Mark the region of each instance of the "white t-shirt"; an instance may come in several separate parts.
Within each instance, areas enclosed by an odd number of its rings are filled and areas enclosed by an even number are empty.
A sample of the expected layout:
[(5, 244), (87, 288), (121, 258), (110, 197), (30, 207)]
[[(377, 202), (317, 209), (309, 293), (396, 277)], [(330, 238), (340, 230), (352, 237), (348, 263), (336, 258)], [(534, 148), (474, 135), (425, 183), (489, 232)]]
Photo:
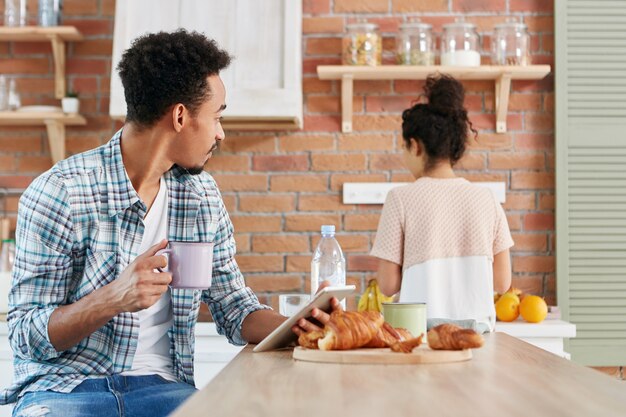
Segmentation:
[(371, 255), (401, 265), (403, 273), (400, 294), (400, 302), (427, 302), (427, 318), (456, 319), (473, 319), (494, 329), (495, 311), (493, 304), (493, 261), (495, 255), (511, 247), (513, 243), (504, 211), (491, 192), (462, 178), (444, 179), (422, 177), (411, 184), (393, 189), (389, 192), (384, 205)]
[[(170, 381), (176, 381), (170, 351), (170, 340), (167, 333), (173, 324), (173, 315), (171, 303), (171, 293), (169, 288), (154, 305), (137, 313), (139, 320), (140, 327), (137, 346), (131, 370), (123, 373), (123, 375), (149, 375), (156, 374)], [(152, 246), (167, 237), (168, 215), (168, 198), (165, 180), (161, 179), (158, 193), (152, 206), (144, 219), (144, 232), (143, 239), (138, 252), (140, 254), (146, 251)]]

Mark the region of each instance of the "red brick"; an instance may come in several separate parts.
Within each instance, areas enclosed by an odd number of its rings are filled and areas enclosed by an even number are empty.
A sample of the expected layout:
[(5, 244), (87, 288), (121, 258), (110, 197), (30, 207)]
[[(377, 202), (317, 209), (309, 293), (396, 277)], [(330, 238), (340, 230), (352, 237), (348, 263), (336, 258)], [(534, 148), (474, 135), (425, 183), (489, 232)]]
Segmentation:
[(308, 237), (300, 234), (296, 235), (256, 235), (252, 237), (252, 251), (259, 253), (285, 253), (310, 252), (310, 246)]
[(303, 74), (317, 74), (317, 67), (321, 65), (341, 65), (341, 59), (338, 55), (337, 57), (312, 57), (314, 58), (305, 57), (302, 64)]
[(104, 35), (111, 36), (113, 32), (113, 19), (94, 20), (90, 19), (89, 20), (75, 19), (67, 19), (66, 20), (64, 16), (63, 23), (65, 25), (74, 26), (85, 36), (89, 36)]
[[(506, 12), (506, 5), (504, 1), (500, 0), (452, 0), (452, 10), (458, 12), (462, 12), (466, 13), (471, 12)], [(525, 9), (528, 10), (535, 10), (533, 9)]]
[(244, 253), (250, 253), (251, 251), (251, 246), (250, 235), (248, 234), (235, 234), (234, 237), (236, 244), (237, 253), (241, 254)]
[(330, 0), (304, 0), (302, 6), (304, 14), (326, 14), (330, 13)]
[(521, 221), (521, 217), (519, 214), (515, 214), (507, 213), (507, 222), (511, 231), (516, 230), (521, 230), (522, 220)]
[(222, 194), (222, 198), (227, 211), (227, 212), (231, 213), (235, 212), (237, 203), (237, 200), (235, 195)]
[(307, 171), (309, 168), (309, 163), (307, 155), (281, 155), (275, 156), (269, 155), (267, 156), (253, 156), (252, 162), (253, 170), (258, 171)]
[(12, 153), (35, 152), (42, 152), (42, 140), (41, 136), (37, 135), (30, 135), (28, 136), (22, 136), (0, 137), (0, 150), (3, 152)]
[(387, 80), (356, 80), (354, 83), (354, 93), (358, 95), (370, 93), (380, 94), (385, 93), (391, 93), (392, 89), (392, 82)]
[(513, 271), (518, 272), (555, 272), (555, 256), (512, 256)]
[(521, 290), (525, 294), (543, 296), (543, 274), (537, 274), (517, 276), (517, 274), (514, 274), (512, 286)]
[(49, 155), (43, 156), (24, 156), (20, 157), (18, 164), (18, 172), (26, 172), (41, 173), (47, 170), (53, 166), (52, 162)]
[(286, 192), (290, 191), (301, 192), (315, 192), (326, 191), (328, 187), (328, 175), (317, 175), (310, 173), (306, 173), (301, 175), (272, 175), (270, 179), (270, 190), (273, 192)]
[(394, 149), (394, 137), (390, 134), (375, 134), (371, 135), (355, 134), (344, 134), (339, 136), (338, 145), (338, 151), (353, 151), (357, 150), (368, 151), (385, 150), (389, 151)]
[(366, 96), (366, 112), (398, 112), (400, 113), (404, 110), (410, 107), (415, 99), (413, 96)]
[(510, 149), (512, 145), (512, 139), (510, 134), (493, 134), (489, 133), (479, 132), (478, 136), (474, 139), (472, 134), (468, 142), (468, 147), (473, 150), (499, 150)]
[(30, 58), (28, 59), (4, 59), (0, 60), (0, 73), (9, 74), (44, 74), (49, 72), (51, 68), (48, 58)]
[(298, 208), (299, 211), (343, 211), (352, 210), (356, 207), (353, 205), (346, 205), (342, 203), (342, 195), (301, 195), (299, 199)]
[(527, 25), (529, 32), (538, 32), (543, 33), (547, 32), (552, 33), (554, 30), (554, 18), (551, 14), (550, 16), (524, 16), (524, 23)]
[(79, 56), (87, 56), (98, 55), (111, 56), (112, 54), (113, 43), (112, 39), (95, 39), (93, 40), (85, 40), (73, 44), (73, 54)]
[(205, 169), (210, 172), (248, 172), (250, 169), (250, 160), (249, 156), (220, 154), (212, 155), (205, 165)]
[[(473, 113), (468, 116), (473, 125), (473, 128), (477, 130), (495, 130), (495, 114)], [(521, 114), (512, 113), (508, 113), (506, 119), (507, 131), (515, 131), (522, 130), (523, 126), (523, 119)]]
[(334, 141), (334, 137), (331, 133), (326, 135), (303, 135), (285, 136), (279, 138), (279, 150), (283, 152), (297, 152), (320, 151), (330, 151), (335, 149)]
[(242, 272), (282, 272), (284, 269), (284, 257), (281, 255), (239, 255), (235, 258)]
[(503, 205), (504, 208), (508, 210), (520, 210), (527, 211), (534, 210), (536, 205), (536, 197), (534, 193), (508, 192), (506, 194), (506, 201)]
[(457, 163), (454, 167), (455, 169), (466, 170), (481, 170), (485, 169), (486, 162), (486, 158), (485, 154), (473, 152), (466, 152), (462, 158)]
[(115, 14), (115, 0), (101, 0), (100, 7), (100, 12), (102, 16), (113, 17)]
[(239, 210), (246, 212), (287, 212), (295, 210), (295, 196), (291, 195), (240, 195), (239, 200)]
[(535, 131), (544, 132), (550, 132), (554, 130), (554, 115), (550, 113), (526, 113), (524, 116), (524, 122), (525, 130), (531, 132)]
[(414, 94), (413, 99), (415, 100), (419, 94), (423, 93), (424, 82), (420, 80), (395, 80), (393, 86), (393, 91), (400, 94), (406, 94), (410, 93)]
[(51, 42), (15, 42), (12, 47), (13, 53), (17, 55), (26, 54), (51, 54), (52, 51)]
[(334, 0), (334, 12), (337, 13), (354, 12), (377, 13), (389, 12), (388, 0)]
[(554, 189), (555, 185), (554, 173), (534, 172), (513, 172), (511, 175), (511, 189)]
[(286, 258), (286, 272), (310, 272), (310, 265), (312, 256), (296, 255), (287, 255)]
[(86, 94), (99, 92), (98, 79), (97, 77), (75, 77), (71, 82), (70, 89), (75, 92), (79, 93), (81, 97)]
[(549, 231), (554, 230), (555, 224), (555, 218), (554, 214), (550, 213), (528, 213), (524, 215), (524, 230), (528, 231), (545, 230)]
[(344, 218), (345, 223), (344, 228), (347, 231), (377, 231), (380, 214), (370, 214), (364, 213), (362, 214), (346, 214)]
[(375, 154), (370, 156), (370, 170), (399, 170), (406, 169), (404, 162), (403, 156), (399, 154)]
[(19, 197), (13, 196), (8, 196), (4, 198), (5, 210), (8, 212), (15, 212), (15, 214), (18, 210), (19, 201)]
[(555, 208), (555, 198), (554, 194), (545, 194), (541, 193), (539, 199), (539, 209), (542, 210), (554, 210)]
[(545, 34), (541, 35), (541, 49), (543, 52), (552, 53), (554, 52), (554, 35), (552, 34)]
[(464, 103), (466, 109), (470, 112), (481, 112), (487, 110), (493, 111), (493, 106), (489, 108), (490, 107), (483, 106), (483, 101), (484, 95), (482, 92), (477, 94), (470, 94), (466, 95)]
[(52, 79), (52, 75), (50, 75), (50, 78), (20, 78), (16, 79), (17, 87), (21, 95), (30, 94), (36, 94), (42, 96), (50, 95), (51, 97), (54, 93), (55, 89), (54, 80)]
[(389, 115), (355, 115), (353, 118), (353, 131), (395, 131), (401, 129), (401, 116)]
[(434, 12), (448, 12), (448, 0), (392, 0), (392, 11), (396, 13), (425, 12), (429, 13)]
[[(483, 34), (483, 40), (491, 38), (489, 37), (491, 36), (484, 34), (493, 32), (495, 25), (506, 22), (508, 16), (503, 15), (493, 16), (474, 15), (466, 16), (466, 21), (475, 24), (477, 32)], [(492, 1), (497, 1), (501, 8), (505, 4), (500, 0), (452, 0), (458, 2), (460, 1), (466, 4), (469, 2), (474, 1), (477, 8), (483, 7), (485, 2)], [(490, 44), (483, 49), (484, 52), (491, 51)], [(483, 2), (483, 5), (482, 5), (478, 2)]]
[(247, 285), (255, 292), (277, 292), (300, 291), (302, 286), (302, 279), (299, 275), (293, 274), (264, 274), (254, 275), (248, 274), (245, 279)]
[(281, 230), (281, 216), (249, 216), (231, 215), (230, 217), (236, 232), (240, 233), (245, 232), (277, 232)]
[(79, 153), (95, 148), (101, 145), (100, 139), (96, 136), (83, 135), (77, 136), (66, 136), (65, 142), (66, 146), (66, 150), (69, 155), (73, 155)]
[(109, 60), (99, 59), (69, 58), (66, 63), (66, 74), (107, 74), (110, 69), (110, 65), (111, 65)]
[[(15, 164), (16, 160), (15, 157), (6, 155), (0, 155), (0, 173), (6, 174), (7, 173), (12, 173), (15, 169)], [(2, 200), (0, 197), (0, 202), (2, 202)], [(5, 199), (5, 205), (6, 203), (6, 197)]]
[(506, 173), (469, 173), (461, 172), (459, 176), (464, 178), (471, 182), (504, 182), (506, 187), (508, 177)]
[(326, 34), (331, 33), (344, 33), (344, 23), (342, 17), (304, 17), (302, 21), (303, 34), (322, 33)]
[(555, 146), (554, 134), (530, 133), (515, 133), (515, 150), (553, 150)]
[(329, 116), (328, 115), (310, 116), (304, 115), (304, 131), (311, 132), (322, 132), (324, 131), (329, 132), (333, 132), (340, 131), (341, 121), (339, 115), (335, 115)]
[[(379, 27), (379, 32), (384, 33), (397, 33), (399, 29), (399, 26), (403, 21), (402, 17), (376, 17), (368, 18), (367, 21), (373, 23), (377, 24)], [(388, 50), (385, 46), (385, 42), (388, 38), (383, 36), (383, 51), (391, 51), (396, 49), (394, 48)], [(395, 41), (395, 37), (391, 38), (388, 39), (392, 41)], [(355, 20), (351, 19), (350, 21), (352, 22)]]
[(510, 0), (509, 7), (509, 12), (526, 12), (531, 11), (534, 13), (554, 13), (553, 1), (537, 0)]
[(509, 111), (520, 111), (533, 110), (535, 111), (541, 108), (542, 104), (542, 93), (530, 93), (520, 94), (512, 93), (509, 98)]
[(335, 155), (311, 155), (312, 163), (311, 168), (316, 171), (349, 171), (364, 170), (366, 167), (366, 159), (364, 154), (339, 154)]
[(378, 267), (378, 258), (372, 257), (368, 255), (348, 255), (347, 258), (347, 271), (376, 271)]
[(392, 173), (390, 180), (392, 182), (412, 182), (416, 180), (416, 179), (412, 174), (408, 173)]
[(221, 191), (266, 191), (268, 187), (268, 179), (267, 175), (259, 175), (247, 174), (243, 175), (233, 174), (218, 174), (213, 175)]
[(553, 113), (555, 109), (555, 102), (554, 93), (544, 93), (543, 110)]
[(339, 215), (331, 214), (295, 214), (293, 215), (285, 215), (285, 231), (298, 231), (303, 232), (307, 231), (315, 232), (319, 232), (322, 225), (327, 224), (335, 224), (338, 228), (341, 224), (341, 219)]
[(260, 136), (252, 135), (229, 135), (220, 145), (221, 152), (246, 153), (274, 153), (276, 150), (276, 137), (272, 135), (264, 135)]
[(333, 174), (331, 177), (331, 191), (337, 191), (341, 190), (345, 182), (386, 182), (387, 180), (385, 174)]
[[(308, 113), (340, 113), (340, 98), (337, 96), (308, 96), (305, 101), (306, 105), (306, 109)], [(362, 99), (358, 97), (353, 97), (353, 99), (360, 100)]]
[(98, 12), (98, 4), (97, 0), (64, 0), (63, 5), (63, 14), (68, 16), (79, 15), (96, 15)]
[(327, 80), (320, 80), (316, 77), (303, 77), (303, 94), (314, 93), (329, 93), (333, 91), (332, 85), (333, 85), (331, 81)]
[(306, 43), (305, 54), (310, 56), (311, 55), (340, 55), (342, 52), (342, 39), (337, 37), (322, 37), (320, 38), (310, 38), (306, 39)]
[(494, 152), (489, 155), (489, 168), (497, 170), (526, 169), (524, 170), (536, 170), (545, 169), (546, 165), (545, 154), (541, 153), (524, 153), (514, 152), (508, 153)]
[(513, 240), (515, 244), (511, 249), (512, 251), (517, 252), (543, 252), (547, 250), (547, 235), (543, 234), (534, 234), (519, 233), (515, 234), (512, 234)]

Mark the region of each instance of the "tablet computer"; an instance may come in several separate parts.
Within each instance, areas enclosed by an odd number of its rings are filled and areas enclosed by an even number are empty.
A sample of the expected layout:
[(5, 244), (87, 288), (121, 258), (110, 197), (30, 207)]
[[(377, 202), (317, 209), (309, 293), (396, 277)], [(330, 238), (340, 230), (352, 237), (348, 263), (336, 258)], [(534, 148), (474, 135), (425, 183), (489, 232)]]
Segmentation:
[(262, 352), (287, 346), (292, 342), (297, 339), (297, 335), (290, 329), (302, 318), (307, 318), (311, 316), (312, 309), (316, 307), (324, 311), (329, 311), (331, 307), (330, 302), (331, 298), (335, 297), (340, 301), (355, 291), (356, 287), (353, 285), (345, 286), (330, 286), (324, 288), (316, 294), (312, 300), (294, 315), (285, 321), (253, 348), (253, 352)]

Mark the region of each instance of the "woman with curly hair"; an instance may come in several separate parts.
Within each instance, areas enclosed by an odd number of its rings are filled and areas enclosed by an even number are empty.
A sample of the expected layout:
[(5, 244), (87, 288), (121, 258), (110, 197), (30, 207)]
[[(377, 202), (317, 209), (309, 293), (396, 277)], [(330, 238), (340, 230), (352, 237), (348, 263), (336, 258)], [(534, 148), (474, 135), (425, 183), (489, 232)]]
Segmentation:
[(426, 102), (413, 105), (402, 113), (403, 154), (406, 164), (416, 181), (408, 185), (392, 189), (386, 198), (371, 255), (379, 259), (378, 279), (382, 292), (388, 295), (400, 292), (400, 302), (423, 302), (427, 304), (428, 319), (475, 320), (479, 330), (486, 331), (493, 330), (495, 319), (492, 291), (505, 292), (512, 282), (509, 249), (513, 244), (504, 211), (491, 192), (456, 175), (452, 167), (465, 153), (469, 129), (475, 134), (464, 107), (464, 89), (460, 82), (448, 75), (428, 76), (424, 87)]

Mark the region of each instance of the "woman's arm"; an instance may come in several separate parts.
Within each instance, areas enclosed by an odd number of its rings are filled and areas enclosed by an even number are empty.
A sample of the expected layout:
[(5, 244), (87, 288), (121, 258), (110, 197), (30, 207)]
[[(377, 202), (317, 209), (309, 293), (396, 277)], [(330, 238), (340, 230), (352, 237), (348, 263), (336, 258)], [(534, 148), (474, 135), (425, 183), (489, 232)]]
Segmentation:
[(402, 266), (398, 264), (385, 260), (379, 258), (378, 277), (378, 282), (380, 290), (387, 296), (391, 296), (400, 291), (402, 275)]
[(505, 293), (510, 288), (512, 279), (510, 255), (509, 249), (500, 252), (494, 256), (493, 269), (494, 291), (501, 293)]

